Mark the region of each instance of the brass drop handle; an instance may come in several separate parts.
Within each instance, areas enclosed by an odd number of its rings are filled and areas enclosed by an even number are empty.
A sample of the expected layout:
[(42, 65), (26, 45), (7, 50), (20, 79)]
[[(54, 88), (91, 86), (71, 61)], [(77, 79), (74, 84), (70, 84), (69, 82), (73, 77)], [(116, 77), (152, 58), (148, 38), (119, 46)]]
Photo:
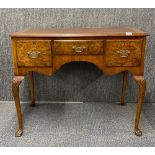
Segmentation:
[(80, 47), (82, 46), (73, 46), (72, 48), (76, 53), (80, 53), (84, 51), (86, 48), (85, 46)]
[(38, 51), (28, 51), (27, 53), (28, 57), (33, 59), (38, 58), (38, 57), (40, 54), (40, 52)]
[(116, 52), (120, 55), (121, 58), (125, 58), (129, 56), (130, 52), (129, 50), (120, 50)]

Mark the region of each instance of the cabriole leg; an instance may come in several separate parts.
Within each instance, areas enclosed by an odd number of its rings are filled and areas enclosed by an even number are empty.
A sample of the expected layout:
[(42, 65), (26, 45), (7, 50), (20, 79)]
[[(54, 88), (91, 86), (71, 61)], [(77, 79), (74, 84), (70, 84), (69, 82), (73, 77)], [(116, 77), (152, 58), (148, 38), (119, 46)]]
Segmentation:
[(19, 86), (24, 78), (23, 76), (15, 76), (12, 82), (12, 89), (13, 95), (15, 102), (16, 109), (18, 121), (18, 127), (15, 134), (16, 137), (20, 137), (21, 136), (23, 132), (23, 128), (21, 127), (23, 127), (22, 122), (22, 115), (20, 102), (19, 93)]
[(135, 124), (135, 135), (140, 136), (142, 135), (142, 132), (139, 128), (140, 117), (142, 108), (142, 106), (144, 99), (145, 92), (146, 86), (146, 81), (143, 76), (135, 76), (133, 77), (137, 84), (138, 84), (139, 90), (138, 100), (137, 107), (136, 115)]

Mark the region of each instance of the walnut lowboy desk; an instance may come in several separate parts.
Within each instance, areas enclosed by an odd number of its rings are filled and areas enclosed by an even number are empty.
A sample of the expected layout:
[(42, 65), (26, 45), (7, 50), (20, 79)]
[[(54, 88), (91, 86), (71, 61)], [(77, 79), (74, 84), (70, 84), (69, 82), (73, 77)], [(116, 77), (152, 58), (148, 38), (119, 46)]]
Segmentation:
[(16, 32), (11, 35), (12, 43), (13, 54), (14, 70), (14, 78), (12, 84), (12, 89), (17, 113), (18, 121), (18, 127), (16, 133), (17, 137), (21, 136), (23, 132), (22, 117), (19, 94), (19, 86), (26, 74), (29, 74), (30, 80), (30, 87), (32, 99), (32, 106), (36, 105), (35, 104), (35, 96), (33, 76), (33, 72), (41, 73), (49, 76), (56, 72), (61, 66), (67, 63), (74, 61), (84, 61), (92, 63), (96, 65), (106, 75), (111, 75), (123, 72), (122, 94), (121, 99), (121, 105), (124, 105), (124, 101), (126, 88), (127, 76), (127, 72), (132, 73), (134, 79), (139, 87), (139, 91), (137, 107), (134, 132), (137, 136), (141, 136), (143, 134), (139, 128), (139, 124), (142, 105), (144, 98), (146, 83), (143, 76), (144, 68), (144, 59), (145, 53), (146, 39), (147, 33), (140, 30), (136, 29), (121, 27), (114, 27), (112, 28), (88, 28), (66, 29), (31, 29), (19, 32)]

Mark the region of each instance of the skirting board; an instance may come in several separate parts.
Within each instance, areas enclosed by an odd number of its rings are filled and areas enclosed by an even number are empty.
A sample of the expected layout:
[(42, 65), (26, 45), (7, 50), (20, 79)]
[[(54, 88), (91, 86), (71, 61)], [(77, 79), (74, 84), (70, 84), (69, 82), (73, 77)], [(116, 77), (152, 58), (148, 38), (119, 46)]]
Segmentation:
[[(36, 104), (42, 104), (46, 103), (53, 104), (67, 104), (65, 103), (69, 104), (74, 103), (72, 104), (77, 103), (85, 103), (83, 102), (75, 102), (67, 101), (69, 102), (65, 101), (66, 102), (62, 101), (35, 101)], [(0, 101), (0, 104), (6, 103), (4, 104), (10, 103), (11, 104), (15, 102), (13, 101)], [(31, 103), (31, 101), (21, 101), (21, 104), (24, 104)]]
[[(52, 104), (78, 104), (83, 103), (87, 103), (89, 102), (79, 102), (65, 101), (35, 101), (36, 104), (45, 104), (43, 103)], [(0, 104), (14, 104), (14, 101), (0, 101)], [(21, 104), (29, 104), (32, 102), (30, 101), (21, 101)], [(144, 104), (148, 104), (151, 103), (151, 104), (155, 105), (155, 102), (148, 102), (150, 103), (147, 102), (145, 103), (144, 101)], [(131, 102), (128, 104), (137, 104), (137, 102)], [(120, 102), (115, 102), (112, 104), (120, 104)], [(109, 103), (107, 102), (94, 102), (97, 103)], [(94, 101), (90, 102), (89, 103), (94, 103), (92, 102)]]

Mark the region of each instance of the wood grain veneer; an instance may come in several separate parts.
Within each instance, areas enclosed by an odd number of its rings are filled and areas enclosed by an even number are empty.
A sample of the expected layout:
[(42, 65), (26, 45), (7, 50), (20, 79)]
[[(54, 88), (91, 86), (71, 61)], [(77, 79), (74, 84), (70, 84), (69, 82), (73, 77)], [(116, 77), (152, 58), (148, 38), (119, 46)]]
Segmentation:
[(121, 101), (121, 105), (124, 105), (125, 101), (124, 102), (125, 97), (127, 78), (127, 73), (129, 72), (133, 74), (133, 78), (136, 82), (139, 88), (139, 91), (137, 108), (135, 124), (135, 134), (140, 137), (142, 133), (139, 127), (140, 116), (145, 92), (146, 82), (143, 76), (144, 70), (144, 64), (146, 41), (147, 33), (140, 30), (134, 28), (118, 27), (109, 27), (105, 28), (87, 28), (65, 29), (31, 29), (13, 33), (11, 36), (12, 40), (12, 44), (14, 72), (15, 77), (14, 78), (12, 86), (13, 94), (15, 101), (18, 119), (18, 128), (15, 136), (21, 136), (23, 132), (22, 117), (19, 95), (19, 86), (23, 79), (26, 74), (30, 74), (30, 87), (32, 98), (32, 105), (35, 106), (35, 94), (34, 85), (33, 72), (41, 73), (47, 75), (51, 75), (55, 73), (61, 66), (67, 63), (74, 61), (76, 62), (85, 61), (95, 64), (103, 73), (107, 75), (111, 75), (123, 72), (123, 83)]

